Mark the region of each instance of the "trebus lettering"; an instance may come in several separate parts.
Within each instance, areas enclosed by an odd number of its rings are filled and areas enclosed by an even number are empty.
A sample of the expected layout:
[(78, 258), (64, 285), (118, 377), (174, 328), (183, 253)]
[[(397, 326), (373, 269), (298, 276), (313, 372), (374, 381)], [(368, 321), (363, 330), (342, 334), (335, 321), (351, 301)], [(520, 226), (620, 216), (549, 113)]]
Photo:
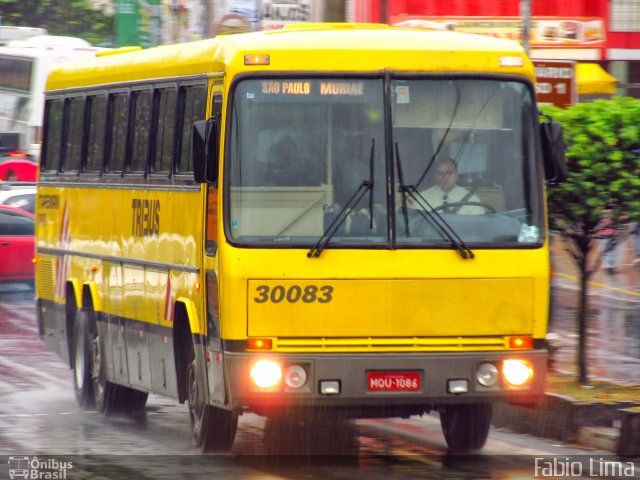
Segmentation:
[(160, 229), (160, 200), (136, 199), (132, 199), (132, 235), (136, 237), (154, 236), (158, 236)]

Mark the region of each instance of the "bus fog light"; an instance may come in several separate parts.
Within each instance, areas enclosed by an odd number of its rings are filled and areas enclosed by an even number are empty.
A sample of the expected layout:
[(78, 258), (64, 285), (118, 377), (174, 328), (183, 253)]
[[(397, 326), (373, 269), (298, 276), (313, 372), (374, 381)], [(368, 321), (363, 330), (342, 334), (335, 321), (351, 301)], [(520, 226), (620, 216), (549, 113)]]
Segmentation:
[(448, 381), (448, 392), (453, 394), (457, 394), (466, 393), (469, 391), (469, 383), (467, 379), (452, 379)]
[(496, 366), (491, 363), (482, 363), (477, 369), (476, 374), (476, 378), (478, 383), (486, 387), (490, 387), (496, 385), (499, 377), (499, 372)]
[(325, 380), (320, 382), (320, 393), (324, 395), (335, 395), (340, 393), (340, 380)]
[(520, 360), (504, 360), (502, 367), (502, 372), (507, 382), (514, 386), (520, 386), (526, 383), (533, 375), (533, 370), (528, 362)]
[(291, 365), (285, 369), (284, 378), (285, 383), (288, 387), (297, 389), (301, 387), (306, 383), (307, 379), (307, 375), (305, 370), (302, 366), (298, 365)]
[(254, 364), (250, 371), (250, 376), (254, 384), (260, 388), (266, 389), (271, 388), (279, 384), (282, 378), (282, 372), (279, 364), (270, 360), (260, 360)]

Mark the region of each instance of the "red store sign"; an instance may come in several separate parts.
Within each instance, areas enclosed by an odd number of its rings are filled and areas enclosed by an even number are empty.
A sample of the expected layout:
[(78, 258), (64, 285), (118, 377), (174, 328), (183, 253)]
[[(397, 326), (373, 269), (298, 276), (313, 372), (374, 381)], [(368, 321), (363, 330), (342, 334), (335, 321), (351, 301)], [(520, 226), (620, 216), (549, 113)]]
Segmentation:
[(537, 99), (539, 104), (551, 104), (560, 107), (566, 107), (574, 104), (577, 100), (577, 91), (575, 77), (575, 62), (571, 61), (539, 60), (533, 59), (537, 82), (536, 87)]

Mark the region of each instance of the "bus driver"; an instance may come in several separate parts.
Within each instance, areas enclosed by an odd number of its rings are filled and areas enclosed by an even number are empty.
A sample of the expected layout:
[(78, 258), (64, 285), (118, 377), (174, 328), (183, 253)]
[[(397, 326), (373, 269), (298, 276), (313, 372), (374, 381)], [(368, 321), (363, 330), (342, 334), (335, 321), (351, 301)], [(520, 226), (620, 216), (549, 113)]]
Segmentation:
[[(438, 160), (436, 164), (436, 184), (429, 188), (419, 193), (428, 203), (431, 208), (440, 210), (449, 211), (445, 206), (450, 203), (455, 203), (460, 202), (467, 203), (480, 202), (480, 199), (474, 194), (462, 186), (457, 185), (458, 175), (457, 162), (450, 158)], [(479, 205), (460, 205), (451, 207), (451, 212), (468, 215), (477, 215), (485, 213), (485, 208)]]

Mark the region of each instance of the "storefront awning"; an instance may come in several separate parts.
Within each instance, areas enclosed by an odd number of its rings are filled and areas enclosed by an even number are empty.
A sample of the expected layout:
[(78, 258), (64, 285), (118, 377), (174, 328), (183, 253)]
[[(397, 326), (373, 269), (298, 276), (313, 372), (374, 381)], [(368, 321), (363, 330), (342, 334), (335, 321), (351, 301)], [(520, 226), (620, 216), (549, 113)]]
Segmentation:
[(576, 82), (578, 94), (582, 95), (599, 94), (614, 94), (616, 90), (616, 84), (618, 80), (603, 69), (599, 64), (593, 63), (578, 63), (576, 66)]

